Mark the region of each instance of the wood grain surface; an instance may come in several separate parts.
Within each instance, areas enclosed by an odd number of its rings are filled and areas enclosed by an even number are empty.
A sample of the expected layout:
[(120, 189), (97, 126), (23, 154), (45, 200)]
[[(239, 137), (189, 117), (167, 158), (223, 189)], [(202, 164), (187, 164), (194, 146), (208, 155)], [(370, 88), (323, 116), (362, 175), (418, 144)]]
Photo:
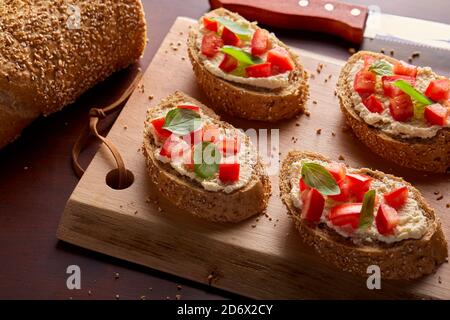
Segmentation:
[[(114, 99), (126, 85), (128, 72), (121, 72), (82, 96), (75, 104), (50, 117), (41, 119), (26, 130), (20, 139), (0, 152), (0, 262), (0, 299), (114, 299), (117, 293), (121, 299), (138, 299), (142, 297), (149, 299), (174, 299), (177, 294), (183, 299), (212, 299), (237, 297), (226, 292), (154, 270), (79, 248), (57, 241), (55, 232), (67, 201), (78, 181), (70, 166), (70, 150), (80, 131), (86, 123), (88, 110), (93, 106), (104, 106)], [(210, 8), (207, 0), (143, 0), (149, 31), (149, 44), (140, 65), (145, 70), (177, 16), (181, 15), (198, 18)], [(374, 4), (380, 6), (384, 12), (449, 23), (448, 6), (447, 0), (412, 1), (406, 0), (348, 0), (347, 2), (366, 5)], [(290, 45), (344, 60), (349, 56), (347, 50), (351, 45), (338, 38), (315, 33), (279, 30), (274, 30), (280, 38)], [(69, 291), (66, 286), (66, 268), (74, 263), (82, 268), (82, 290)], [(88, 164), (97, 150), (95, 143), (83, 156), (84, 163)], [(104, 125), (105, 131), (116, 118), (112, 116)], [(450, 202), (447, 194), (442, 201)], [(115, 279), (115, 273), (119, 273), (121, 278)], [(182, 289), (178, 291), (177, 284), (182, 284)]]
[[(132, 96), (114, 125), (108, 137), (122, 153), (128, 168), (135, 176), (135, 183), (127, 190), (113, 190), (105, 184), (105, 177), (112, 169), (113, 162), (106, 148), (101, 148), (69, 200), (58, 231), (59, 239), (93, 250), (206, 284), (253, 298), (275, 299), (316, 298), (398, 298), (403, 297), (450, 298), (450, 264), (444, 264), (434, 275), (409, 283), (383, 281), (382, 290), (367, 290), (366, 279), (343, 273), (328, 266), (308, 249), (302, 246), (281, 202), (278, 189), (278, 170), (272, 170), (271, 180), (273, 192), (266, 215), (235, 225), (224, 225), (205, 222), (179, 210), (161, 196), (147, 175), (145, 160), (141, 152), (143, 125), (146, 110), (176, 90), (180, 90), (208, 104), (197, 86), (186, 51), (186, 35), (193, 20), (179, 17), (162, 44), (145, 75), (140, 88)], [(310, 81), (311, 95), (308, 108), (311, 115), (270, 125), (270, 129), (279, 129), (280, 139), (279, 149), (273, 144), (266, 159), (277, 167), (279, 158), (283, 158), (291, 149), (312, 150), (336, 159), (343, 155), (347, 164), (356, 167), (371, 167), (404, 177), (418, 187), (443, 220), (443, 231), (450, 239), (450, 219), (446, 214), (445, 202), (436, 200), (435, 191), (448, 189), (449, 175), (430, 175), (404, 169), (384, 161), (362, 145), (345, 126), (334, 91), (336, 79), (344, 62), (304, 51), (298, 51), (305, 68), (314, 76)], [(266, 129), (268, 124), (225, 118), (238, 128)], [(321, 72), (316, 71), (321, 64)]]

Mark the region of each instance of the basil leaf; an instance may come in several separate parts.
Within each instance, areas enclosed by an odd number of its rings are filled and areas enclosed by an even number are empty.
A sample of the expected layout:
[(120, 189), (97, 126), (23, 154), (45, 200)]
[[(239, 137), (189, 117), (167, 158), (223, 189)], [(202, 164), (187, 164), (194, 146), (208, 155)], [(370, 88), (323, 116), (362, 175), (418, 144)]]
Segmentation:
[(360, 217), (359, 228), (367, 228), (372, 225), (374, 217), (374, 208), (375, 204), (376, 192), (375, 190), (368, 190), (364, 195), (363, 203), (362, 208), (360, 213)]
[(429, 99), (412, 86), (410, 83), (404, 80), (398, 80), (394, 82), (393, 81), (393, 85), (397, 87), (412, 98), (413, 99), (419, 102), (424, 105), (430, 105), (434, 103), (434, 102)]
[(248, 65), (260, 64), (264, 62), (261, 58), (257, 57), (254, 56), (240, 48), (233, 46), (225, 45), (219, 50), (222, 52), (229, 55), (238, 60), (238, 61)]
[(221, 155), (218, 148), (214, 143), (208, 142), (203, 142), (194, 147), (194, 171), (199, 178), (207, 179), (213, 177), (219, 170), (219, 166), (221, 159)]
[(335, 180), (331, 174), (322, 166), (318, 164), (314, 163), (305, 163), (302, 167), (302, 179), (309, 187), (317, 189), (321, 194), (326, 195), (336, 195), (340, 194), (340, 190)]
[(247, 26), (243, 25), (239, 23), (223, 17), (215, 17), (211, 18), (211, 20), (219, 22), (221, 24), (244, 40), (250, 40), (251, 38), (253, 33), (251, 29)]
[(169, 111), (166, 116), (165, 121), (163, 128), (175, 134), (180, 135), (185, 135), (196, 130), (201, 126), (202, 122), (200, 115), (196, 112), (189, 109), (184, 109), (176, 108)]
[(369, 70), (376, 74), (382, 76), (389, 76), (393, 75), (393, 72), (392, 65), (383, 60), (382, 60), (374, 62), (370, 67)]

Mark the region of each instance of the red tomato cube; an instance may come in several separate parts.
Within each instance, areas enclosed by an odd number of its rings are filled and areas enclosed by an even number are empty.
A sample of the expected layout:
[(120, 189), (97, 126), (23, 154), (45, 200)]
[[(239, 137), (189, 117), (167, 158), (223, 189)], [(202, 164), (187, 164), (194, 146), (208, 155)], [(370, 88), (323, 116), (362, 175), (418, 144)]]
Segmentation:
[(449, 113), (449, 109), (445, 107), (440, 104), (436, 103), (437, 104), (430, 105), (426, 107), (424, 112), (424, 116), (428, 123), (433, 124), (431, 125), (445, 126)]
[(231, 163), (233, 164), (220, 164), (219, 167), (219, 178), (222, 182), (227, 183), (233, 183), (238, 181), (239, 180), (240, 168), (240, 164), (236, 163)]
[(321, 216), (324, 209), (325, 199), (323, 195), (315, 189), (311, 188), (312, 189), (307, 189), (302, 192), (301, 197), (303, 205), (301, 214), (302, 218), (309, 221), (316, 222), (320, 221)]
[(360, 217), (360, 213), (362, 208), (362, 203), (347, 203), (345, 204), (337, 205), (332, 208), (329, 215), (329, 218), (332, 224), (336, 226), (350, 226), (354, 229), (358, 228), (359, 224)]
[(214, 32), (218, 32), (218, 22), (204, 17), (203, 20), (204, 27), (209, 30)]
[(346, 177), (337, 183), (340, 190), (340, 194), (336, 195), (331, 195), (327, 197), (338, 202), (345, 202), (349, 201), (351, 196), (350, 191), (350, 187), (348, 179)]
[(390, 99), (390, 107), (389, 105), (390, 112), (394, 120), (404, 122), (408, 121), (413, 117), (414, 113), (414, 109), (413, 104), (411, 99), (408, 95), (404, 94), (402, 94)]
[(268, 32), (262, 29), (257, 29), (254, 34), (252, 39), (251, 46), (251, 51), (252, 55), (258, 56), (263, 54), (267, 52), (269, 48), (269, 37)]
[(182, 109), (188, 109), (193, 111), (198, 112), (200, 111), (200, 107), (188, 104), (184, 104), (186, 105), (178, 105), (177, 108)]
[(383, 106), (382, 102), (378, 100), (374, 94), (373, 94), (363, 101), (363, 103), (370, 112), (375, 113), (382, 113), (384, 109)]
[(267, 62), (272, 63), (272, 74), (276, 75), (282, 73), (293, 70), (295, 68), (295, 64), (290, 54), (286, 49), (281, 47), (276, 48), (272, 49), (268, 52), (267, 58)]
[(369, 176), (361, 174), (347, 174), (346, 176), (349, 182), (349, 186), (350, 192), (353, 195), (358, 195), (362, 193), (363, 194), (369, 190), (373, 178)]
[(384, 199), (387, 204), (397, 210), (401, 208), (406, 202), (408, 198), (408, 190), (406, 186), (404, 186), (396, 189), (388, 193), (384, 194)]
[(429, 98), (436, 102), (439, 101), (446, 100), (450, 98), (450, 80), (448, 79), (437, 79), (439, 80), (435, 80), (431, 81), (425, 92), (425, 95)]
[(245, 69), (248, 77), (259, 78), (263, 78), (268, 77), (272, 75), (272, 67), (270, 62), (266, 62), (266, 63), (259, 64), (250, 66)]
[(358, 94), (362, 95), (367, 94), (371, 94), (375, 92), (376, 79), (376, 75), (373, 73), (369, 71), (365, 70), (361, 70), (356, 74), (354, 82), (354, 89)]
[(229, 73), (235, 70), (238, 66), (238, 60), (229, 55), (225, 54), (225, 55), (222, 61), (219, 66), (220, 69), (226, 73)]
[(223, 45), (223, 41), (217, 34), (213, 33), (208, 33), (206, 34), (205, 34), (202, 40), (201, 51), (204, 55), (210, 58), (215, 56)]
[(376, 62), (376, 58), (374, 56), (368, 55), (366, 55), (363, 57), (364, 61), (364, 67), (367, 71), (372, 65), (372, 64)]
[(338, 183), (344, 179), (345, 179), (346, 174), (346, 170), (345, 166), (341, 163), (334, 162), (327, 164), (326, 168), (333, 177), (335, 179), (336, 183)]
[(394, 75), (396, 76), (384, 76), (382, 77), (382, 81), (384, 93), (387, 96), (392, 98), (397, 96), (399, 95), (403, 95), (404, 93), (402, 90), (397, 87), (393, 86), (393, 82), (394, 82), (398, 80), (403, 80), (409, 82), (413, 87), (415, 83), (415, 79), (411, 77), (399, 75)]
[(299, 184), (300, 192), (302, 192), (307, 189), (310, 189), (310, 187), (305, 183), (303, 179), (300, 179)]
[(222, 37), (223, 42), (225, 45), (229, 45), (239, 47), (241, 43), (241, 41), (239, 37), (233, 32), (227, 28), (225, 27), (223, 28)]
[(414, 66), (406, 63), (402, 61), (399, 61), (394, 65), (393, 70), (394, 74), (401, 75), (403, 75), (415, 78), (417, 74), (417, 67)]
[(381, 204), (377, 212), (375, 219), (377, 229), (379, 233), (383, 235), (387, 235), (392, 234), (395, 228), (398, 224), (399, 220), (398, 214), (396, 210), (388, 205), (384, 204)]
[(190, 150), (190, 146), (184, 141), (180, 138), (172, 134), (171, 136), (166, 139), (160, 151), (160, 155), (168, 158), (172, 160), (176, 160), (183, 157), (185, 153), (189, 150)]
[(169, 131), (165, 129), (163, 129), (163, 126), (165, 122), (165, 118), (163, 117), (156, 119), (151, 121), (153, 127), (158, 139), (159, 140), (163, 141), (173, 134)]

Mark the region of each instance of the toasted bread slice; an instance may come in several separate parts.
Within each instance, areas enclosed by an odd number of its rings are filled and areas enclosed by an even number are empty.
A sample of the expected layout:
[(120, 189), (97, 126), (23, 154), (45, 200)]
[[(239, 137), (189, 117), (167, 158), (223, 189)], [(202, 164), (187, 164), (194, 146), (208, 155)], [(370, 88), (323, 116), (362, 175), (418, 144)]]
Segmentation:
[[(278, 45), (287, 49), (293, 59), (296, 68), (291, 72), (288, 86), (280, 89), (267, 89), (233, 82), (225, 80), (214, 75), (205, 68), (204, 64), (200, 58), (201, 53), (197, 47), (196, 42), (200, 34), (198, 26), (194, 26), (189, 33), (188, 44), (188, 53), (199, 85), (211, 102), (211, 106), (216, 112), (223, 113), (246, 119), (273, 122), (284, 119), (289, 119), (300, 113), (305, 111), (306, 102), (309, 96), (308, 74), (300, 63), (298, 56), (279, 40), (275, 39)], [(225, 9), (220, 8), (209, 13), (208, 16), (217, 16), (228, 17), (232, 19), (245, 19), (240, 16)]]
[(417, 170), (440, 173), (449, 172), (450, 168), (450, 128), (441, 128), (433, 138), (403, 138), (386, 133), (379, 129), (366, 123), (356, 112), (351, 98), (353, 90), (353, 82), (349, 83), (348, 78), (355, 63), (364, 56), (369, 55), (379, 59), (384, 59), (391, 63), (395, 64), (397, 60), (391, 57), (381, 54), (364, 51), (360, 51), (351, 57), (343, 68), (340, 75), (337, 86), (337, 91), (340, 101), (340, 107), (346, 118), (348, 124), (353, 130), (356, 136), (374, 152), (384, 158), (405, 167), (412, 168)]
[(438, 266), (447, 260), (448, 254), (447, 242), (442, 231), (440, 222), (433, 210), (426, 202), (418, 191), (402, 179), (397, 177), (368, 169), (359, 169), (358, 172), (380, 180), (386, 177), (407, 186), (411, 197), (417, 201), (426, 219), (427, 226), (424, 235), (419, 239), (408, 239), (397, 242), (389, 243), (378, 241), (357, 244), (353, 241), (340, 235), (334, 230), (323, 223), (315, 224), (301, 218), (301, 210), (295, 206), (290, 195), (291, 189), (291, 176), (301, 174), (295, 171), (292, 164), (303, 159), (312, 160), (317, 160), (328, 163), (332, 161), (322, 155), (310, 152), (291, 151), (283, 162), (280, 177), (280, 187), (282, 200), (288, 209), (288, 213), (294, 221), (303, 242), (315, 249), (316, 253), (328, 262), (345, 271), (354, 273), (363, 276), (367, 276), (367, 266), (376, 265), (380, 267), (383, 279), (413, 279), (434, 272)]
[[(245, 186), (230, 193), (219, 191), (208, 191), (198, 182), (184, 175), (179, 174), (170, 164), (164, 163), (155, 158), (155, 152), (157, 146), (149, 128), (151, 119), (155, 119), (161, 111), (168, 111), (183, 103), (190, 102), (201, 108), (202, 112), (213, 120), (215, 124), (224, 129), (234, 129), (232, 125), (222, 121), (213, 111), (196, 100), (178, 91), (161, 101), (159, 105), (148, 110), (147, 117), (143, 151), (147, 161), (148, 171), (151, 179), (157, 186), (160, 192), (176, 206), (185, 210), (198, 217), (217, 222), (238, 222), (265, 211), (271, 191), (270, 183), (263, 164), (259, 158), (253, 169), (251, 178)], [(251, 144), (248, 136), (244, 143)]]

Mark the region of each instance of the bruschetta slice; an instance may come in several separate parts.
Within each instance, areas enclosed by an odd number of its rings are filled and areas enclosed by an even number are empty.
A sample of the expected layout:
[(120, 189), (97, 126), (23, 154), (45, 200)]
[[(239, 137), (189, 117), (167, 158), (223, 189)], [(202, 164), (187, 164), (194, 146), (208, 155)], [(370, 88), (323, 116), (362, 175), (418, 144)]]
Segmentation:
[(338, 83), (337, 93), (340, 99), (340, 105), (348, 123), (358, 138), (373, 151), (382, 157), (403, 166), (419, 170), (433, 172), (449, 172), (450, 165), (450, 79), (436, 74), (428, 67), (417, 67), (384, 55), (365, 51), (361, 51), (351, 57), (342, 70)]
[(160, 192), (176, 206), (185, 210), (198, 217), (217, 222), (238, 222), (260, 213), (266, 209), (270, 193), (270, 185), (266, 170), (248, 136), (228, 123), (222, 121), (213, 111), (194, 99), (180, 92), (176, 92), (161, 101), (159, 105), (148, 110), (145, 126), (143, 151), (146, 158), (150, 178), (157, 185)]
[(191, 29), (188, 40), (188, 51), (198, 83), (211, 102), (212, 107), (216, 111), (247, 119), (273, 122), (283, 119), (291, 118), (305, 110), (305, 104), (309, 96), (308, 77), (297, 56), (271, 33), (246, 20), (242, 16), (221, 8), (208, 13), (199, 20), (198, 24)]
[(434, 272), (438, 266), (447, 260), (448, 252), (447, 244), (438, 218), (416, 188), (400, 178), (368, 169), (347, 168), (344, 164), (334, 162), (319, 154), (308, 152), (291, 151), (283, 162), (280, 177), (280, 186), (282, 199), (300, 234), (301, 239), (328, 262), (343, 270), (367, 277), (367, 268), (373, 264), (380, 268), (383, 279), (414, 279)]

